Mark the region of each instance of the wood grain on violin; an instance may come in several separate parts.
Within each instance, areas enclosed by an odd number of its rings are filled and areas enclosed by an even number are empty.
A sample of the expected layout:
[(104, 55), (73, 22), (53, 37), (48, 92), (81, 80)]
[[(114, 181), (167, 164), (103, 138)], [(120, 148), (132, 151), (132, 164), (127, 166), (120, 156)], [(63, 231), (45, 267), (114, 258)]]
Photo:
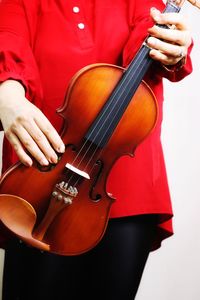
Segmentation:
[[(132, 155), (136, 147), (149, 133), (155, 124), (157, 115), (157, 106), (156, 101), (149, 87), (142, 83), (124, 112), (121, 111), (124, 97), (121, 93), (127, 94), (127, 88), (123, 87), (114, 97), (112, 91), (118, 86), (124, 70), (113, 65), (96, 64), (82, 70), (73, 79), (68, 91), (64, 107), (58, 111), (66, 120), (66, 125), (61, 135), (66, 145), (65, 153), (60, 158), (58, 164), (47, 167), (41, 167), (36, 163), (28, 168), (21, 164), (12, 167), (1, 179), (0, 192), (6, 201), (0, 201), (1, 221), (21, 238), (33, 246), (45, 250), (65, 255), (71, 255), (84, 252), (95, 246), (104, 234), (108, 219), (111, 205), (114, 200), (106, 191), (106, 181), (111, 168), (118, 157), (127, 154)], [(119, 111), (122, 115), (119, 122)], [(114, 124), (116, 128), (113, 132)]]

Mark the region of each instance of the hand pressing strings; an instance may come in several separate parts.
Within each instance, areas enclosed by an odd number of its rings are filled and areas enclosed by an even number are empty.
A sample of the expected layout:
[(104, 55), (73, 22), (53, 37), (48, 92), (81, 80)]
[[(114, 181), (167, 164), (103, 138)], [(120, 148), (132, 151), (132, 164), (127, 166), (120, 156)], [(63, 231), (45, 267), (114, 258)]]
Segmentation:
[(159, 61), (163, 65), (168, 66), (172, 66), (176, 65), (181, 61), (183, 66), (188, 52), (188, 49), (192, 42), (191, 34), (189, 29), (185, 22), (185, 21), (182, 15), (175, 13), (162, 13), (155, 8), (151, 8), (150, 14), (156, 24), (165, 25), (169, 28), (163, 28), (155, 25), (148, 29), (150, 36), (147, 42), (148, 46), (151, 48), (150, 55), (153, 59)]

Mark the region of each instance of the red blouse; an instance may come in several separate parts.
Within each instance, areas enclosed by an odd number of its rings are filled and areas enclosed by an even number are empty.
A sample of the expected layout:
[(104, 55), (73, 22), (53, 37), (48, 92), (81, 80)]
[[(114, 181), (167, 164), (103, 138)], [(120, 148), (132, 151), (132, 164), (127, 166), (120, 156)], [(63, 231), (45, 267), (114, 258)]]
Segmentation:
[[(126, 67), (137, 51), (147, 34), (147, 29), (153, 25), (149, 15), (149, 9), (153, 6), (163, 11), (164, 6), (162, 0), (103, 0), (99, 1), (89, 0), (42, 0), (0, 0), (0, 82), (10, 78), (20, 81), (26, 89), (26, 97), (40, 108), (59, 132), (63, 121), (56, 113), (56, 109), (62, 105), (67, 87), (70, 79), (81, 68), (89, 64), (101, 62), (122, 65)], [(189, 56), (186, 65), (179, 71), (172, 73), (167, 71), (155, 64), (144, 78), (156, 95), (159, 107), (159, 119), (156, 127), (146, 140), (136, 149), (135, 158), (123, 157), (114, 165), (109, 178), (107, 188), (117, 199), (111, 210), (111, 217), (118, 217), (142, 214), (155, 213), (159, 215), (158, 234), (153, 248), (157, 248), (162, 240), (173, 233), (172, 224), (172, 210), (160, 137), (161, 129), (163, 95), (162, 76), (172, 81), (179, 81), (192, 71), (191, 61)], [(5, 138), (3, 148), (3, 172), (18, 159)]]

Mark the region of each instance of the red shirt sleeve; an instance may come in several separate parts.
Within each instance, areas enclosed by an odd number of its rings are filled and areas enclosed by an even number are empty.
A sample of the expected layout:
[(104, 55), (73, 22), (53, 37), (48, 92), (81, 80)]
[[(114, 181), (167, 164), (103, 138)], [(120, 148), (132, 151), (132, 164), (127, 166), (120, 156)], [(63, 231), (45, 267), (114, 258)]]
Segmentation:
[[(26, 89), (26, 97), (33, 102), (39, 101), (34, 98), (41, 98), (41, 87), (37, 85), (40, 83), (39, 74), (35, 59), (32, 52), (32, 37), (34, 25), (36, 26), (36, 19), (37, 13), (33, 10), (36, 10), (36, 4), (32, 6), (32, 10), (30, 10), (31, 19), (26, 13), (23, 6), (23, 2), (19, 0), (2, 0), (0, 3), (0, 83), (8, 79), (12, 79), (20, 81)], [(35, 3), (38, 1), (33, 1), (31, 2)]]

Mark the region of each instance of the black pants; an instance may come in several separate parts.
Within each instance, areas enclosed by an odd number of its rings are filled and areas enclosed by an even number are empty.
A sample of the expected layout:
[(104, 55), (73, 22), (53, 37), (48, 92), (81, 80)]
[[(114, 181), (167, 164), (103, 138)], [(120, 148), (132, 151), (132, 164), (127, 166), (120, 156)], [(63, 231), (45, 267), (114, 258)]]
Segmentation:
[(27, 246), (19, 241), (15, 241), (9, 244), (5, 254), (5, 258), (3, 284), (3, 300), (78, 300), (82, 299), (105, 300), (133, 300), (137, 292), (147, 258), (151, 247), (155, 232), (155, 216), (151, 215), (146, 216), (128, 217), (110, 220), (108, 226), (107, 230), (101, 242), (92, 250), (84, 254), (77, 256), (63, 256), (47, 253), (43, 253), (38, 250)]

